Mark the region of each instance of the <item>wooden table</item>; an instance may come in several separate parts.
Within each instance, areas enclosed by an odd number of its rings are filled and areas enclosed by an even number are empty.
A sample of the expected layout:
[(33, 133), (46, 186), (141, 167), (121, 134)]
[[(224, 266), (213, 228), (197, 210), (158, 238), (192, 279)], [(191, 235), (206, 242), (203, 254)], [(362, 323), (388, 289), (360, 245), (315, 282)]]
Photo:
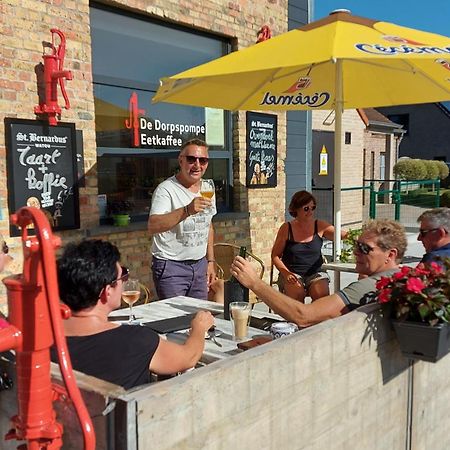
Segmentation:
[[(231, 356), (243, 352), (237, 346), (237, 342), (232, 340), (232, 326), (231, 321), (223, 319), (223, 305), (208, 301), (182, 296), (171, 298), (133, 307), (133, 311), (136, 318), (136, 323), (138, 327), (140, 323), (148, 322), (191, 314), (201, 310), (208, 310), (214, 313), (219, 313), (215, 317), (215, 321), (217, 334), (222, 333), (215, 338), (222, 346), (221, 348), (210, 339), (205, 340), (205, 347), (201, 362), (208, 364), (215, 361), (227, 358)], [(187, 330), (169, 333), (165, 335), (169, 340), (182, 343), (187, 339)], [(268, 336), (269, 332), (256, 328), (249, 327), (248, 340), (259, 336)], [(267, 317), (279, 320), (283, 320), (280, 316), (266, 312), (252, 310), (252, 316), (260, 318)], [(109, 316), (121, 316), (128, 315), (128, 308), (113, 311)]]
[(346, 263), (338, 261), (330, 262), (322, 265), (321, 269), (326, 270), (332, 270), (335, 272), (334, 281), (334, 291), (336, 292), (340, 290), (340, 273), (343, 272), (353, 273), (357, 273), (356, 268), (356, 263)]
[(338, 261), (327, 263), (326, 263), (322, 265), (322, 269), (325, 270), (331, 270), (339, 272), (342, 272), (357, 273), (356, 268), (356, 264), (354, 263), (346, 263)]

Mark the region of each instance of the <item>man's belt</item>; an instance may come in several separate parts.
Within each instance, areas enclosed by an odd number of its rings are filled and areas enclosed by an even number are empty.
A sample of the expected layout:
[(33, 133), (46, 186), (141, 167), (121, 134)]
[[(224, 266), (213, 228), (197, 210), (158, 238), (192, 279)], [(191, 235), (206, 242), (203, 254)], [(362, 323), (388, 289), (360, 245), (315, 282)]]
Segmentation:
[(193, 265), (201, 261), (203, 258), (196, 260), (190, 260), (174, 261), (175, 262), (176, 262), (187, 265)]

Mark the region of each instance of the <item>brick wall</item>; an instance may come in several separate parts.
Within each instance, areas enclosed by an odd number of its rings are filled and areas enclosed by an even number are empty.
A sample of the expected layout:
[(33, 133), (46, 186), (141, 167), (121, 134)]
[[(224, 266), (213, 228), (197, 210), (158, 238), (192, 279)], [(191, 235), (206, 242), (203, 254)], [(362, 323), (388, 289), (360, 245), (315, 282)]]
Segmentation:
[[(150, 284), (149, 256), (149, 237), (144, 229), (112, 231), (98, 228), (95, 124), (88, 0), (8, 0), (0, 5), (0, 23), (2, 39), (0, 65), (0, 229), (11, 248), (15, 260), (6, 271), (6, 275), (21, 271), (22, 258), (19, 238), (9, 238), (8, 216), (11, 212), (7, 208), (6, 159), (4, 117), (35, 119), (33, 109), (38, 103), (35, 69), (42, 61), (42, 42), (51, 40), (50, 28), (55, 27), (63, 30), (67, 37), (65, 68), (73, 72), (73, 80), (66, 83), (68, 95), (71, 101), (71, 110), (63, 110), (62, 121), (76, 123), (76, 130), (82, 130), (83, 136), (86, 186), (80, 190), (81, 230), (59, 233), (63, 242), (88, 236), (98, 236), (112, 241), (118, 245), (122, 253), (124, 264), (128, 264), (143, 281)], [(274, 36), (287, 31), (287, 0), (262, 0), (258, 2), (215, 0), (210, 2), (169, 0), (126, 0), (101, 2), (121, 10), (133, 11), (141, 14), (228, 37), (236, 50), (255, 43), (257, 30), (264, 24), (269, 24)], [(270, 249), (277, 229), (284, 217), (284, 202), (285, 114), (279, 114), (278, 148), (282, 149), (278, 156), (279, 168), (277, 188), (250, 190), (245, 189), (245, 112), (238, 112), (233, 115), (233, 130), (235, 209), (242, 212), (249, 211), (249, 220), (231, 223), (227, 220), (216, 222), (219, 238), (246, 243), (249, 248), (270, 264)], [(0, 305), (5, 299), (5, 292), (2, 284), (0, 290)]]

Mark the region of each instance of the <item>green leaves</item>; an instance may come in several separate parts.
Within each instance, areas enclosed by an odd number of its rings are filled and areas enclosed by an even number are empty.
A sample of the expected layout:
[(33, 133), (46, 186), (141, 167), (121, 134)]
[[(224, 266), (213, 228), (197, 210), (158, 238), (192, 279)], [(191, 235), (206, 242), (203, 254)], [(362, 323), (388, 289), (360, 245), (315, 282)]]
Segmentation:
[(379, 303), (390, 303), (393, 308), (395, 317), (400, 320), (427, 322), (432, 326), (442, 322), (450, 323), (450, 258), (442, 262), (444, 267), (434, 262), (428, 265), (420, 264), (414, 268), (403, 267), (401, 271), (388, 278), (384, 278), (377, 283)]

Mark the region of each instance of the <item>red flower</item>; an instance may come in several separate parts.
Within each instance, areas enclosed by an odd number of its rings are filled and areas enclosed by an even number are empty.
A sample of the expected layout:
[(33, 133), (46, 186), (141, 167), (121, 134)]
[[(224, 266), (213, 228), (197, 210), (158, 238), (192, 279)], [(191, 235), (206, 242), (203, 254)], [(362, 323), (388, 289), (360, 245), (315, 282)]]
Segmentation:
[(420, 278), (409, 278), (406, 283), (406, 290), (411, 293), (421, 293), (422, 291), (425, 287), (425, 285)]
[(397, 280), (402, 278), (406, 275), (401, 271), (399, 272), (397, 272), (393, 274), (392, 278), (395, 280)]
[(434, 261), (433, 260), (430, 265), (433, 271), (437, 274), (439, 274), (443, 272), (443, 267), (439, 264)]
[(398, 272), (393, 274), (390, 278), (383, 277), (376, 284), (379, 303), (383, 304), (389, 302), (392, 306), (394, 317), (412, 321), (428, 323), (433, 327), (437, 323), (450, 322), (450, 279), (447, 275), (450, 270), (450, 257), (444, 261), (443, 266), (434, 262), (430, 264), (419, 264), (416, 268), (404, 267)]
[(391, 299), (391, 289), (382, 289), (378, 295), (378, 298), (380, 303), (386, 303), (390, 301)]
[(378, 290), (382, 290), (383, 289), (390, 283), (391, 279), (388, 277), (381, 277), (376, 283), (376, 287)]

